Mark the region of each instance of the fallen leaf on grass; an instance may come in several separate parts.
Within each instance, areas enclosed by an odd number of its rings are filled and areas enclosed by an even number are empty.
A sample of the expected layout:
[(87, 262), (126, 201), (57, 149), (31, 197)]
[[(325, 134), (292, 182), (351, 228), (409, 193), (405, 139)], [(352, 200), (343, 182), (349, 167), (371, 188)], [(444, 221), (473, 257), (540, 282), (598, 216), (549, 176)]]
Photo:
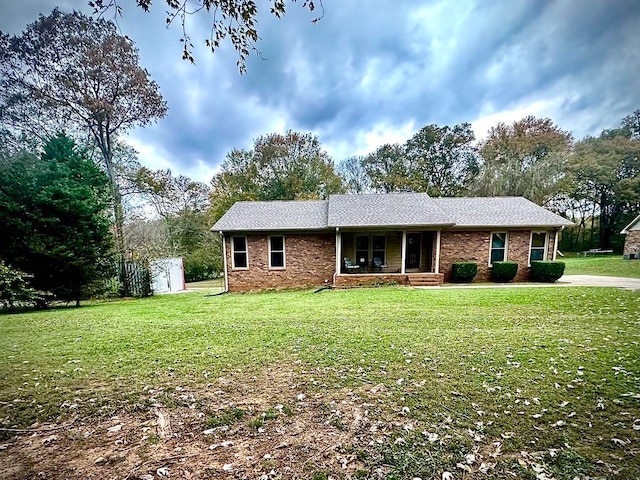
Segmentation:
[(378, 393), (379, 392), (384, 392), (386, 389), (385, 385), (381, 383), (371, 388), (370, 392), (374, 394)]
[(479, 471), (485, 474), (491, 469), (495, 467), (496, 464), (494, 463), (489, 462), (489, 463), (482, 462), (479, 468)]
[(433, 443), (439, 440), (439, 434), (430, 432), (424, 431), (422, 432), (421, 432), (427, 439), (430, 443)]
[(122, 429), (123, 425), (124, 424), (119, 424), (108, 428), (107, 431), (110, 433), (114, 433), (118, 432)]
[(214, 450), (220, 447), (229, 447), (235, 444), (234, 443), (233, 441), (224, 441), (218, 444), (214, 444), (209, 447), (210, 450)]
[(58, 436), (56, 435), (50, 435), (42, 440), (42, 444), (45, 445), (47, 445), (58, 439)]

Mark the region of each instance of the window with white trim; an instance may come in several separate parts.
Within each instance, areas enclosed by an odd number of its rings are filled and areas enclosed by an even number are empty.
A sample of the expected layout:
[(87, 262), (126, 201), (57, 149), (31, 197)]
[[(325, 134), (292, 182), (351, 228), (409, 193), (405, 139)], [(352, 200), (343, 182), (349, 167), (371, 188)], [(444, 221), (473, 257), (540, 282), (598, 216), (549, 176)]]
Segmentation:
[(547, 241), (547, 232), (532, 232), (531, 237), (529, 259), (529, 265), (533, 261), (542, 261), (546, 259)]
[(269, 268), (274, 269), (284, 269), (286, 265), (285, 262), (285, 247), (284, 236), (280, 235), (281, 236), (269, 236)]
[(491, 265), (495, 262), (500, 261), (506, 261), (507, 257), (507, 232), (491, 232), (491, 239), (490, 254), (489, 265)]
[(231, 240), (232, 248), (232, 269), (248, 269), (248, 250), (246, 237), (242, 236), (233, 236)]

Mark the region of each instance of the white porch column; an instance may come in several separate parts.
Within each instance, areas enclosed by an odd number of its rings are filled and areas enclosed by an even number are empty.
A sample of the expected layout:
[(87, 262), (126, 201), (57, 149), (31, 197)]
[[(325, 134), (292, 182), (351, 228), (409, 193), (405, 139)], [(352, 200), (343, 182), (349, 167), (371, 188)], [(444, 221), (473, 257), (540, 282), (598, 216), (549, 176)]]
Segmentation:
[(439, 229), (436, 233), (436, 249), (435, 266), (434, 273), (440, 273), (439, 270), (440, 257), (441, 237), (441, 232)]
[(559, 234), (558, 230), (555, 231), (554, 248), (552, 258), (553, 261), (556, 261), (558, 248), (558, 238)]
[(227, 263), (227, 259), (226, 240), (223, 232), (221, 230), (220, 234), (222, 239), (223, 247), (223, 254), (224, 276), (224, 292), (228, 292), (228, 276)]
[(401, 256), (401, 273), (405, 275), (405, 270), (406, 250), (406, 231), (402, 231), (402, 235)]
[(336, 227), (336, 256), (335, 269), (336, 275), (341, 273), (341, 260), (342, 256), (341, 245), (341, 234), (339, 230), (339, 227)]

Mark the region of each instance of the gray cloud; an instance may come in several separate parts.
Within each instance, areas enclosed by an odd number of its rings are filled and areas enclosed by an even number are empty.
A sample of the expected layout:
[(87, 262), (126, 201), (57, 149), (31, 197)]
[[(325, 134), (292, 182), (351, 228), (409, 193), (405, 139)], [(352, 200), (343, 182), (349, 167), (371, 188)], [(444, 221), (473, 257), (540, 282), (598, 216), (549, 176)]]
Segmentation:
[[(235, 54), (227, 45), (213, 56), (200, 45), (209, 32), (209, 18), (190, 17), (190, 31), (197, 58), (195, 67), (180, 60), (180, 28), (164, 29), (164, 2), (157, 2), (149, 15), (127, 4), (124, 17), (118, 21), (123, 32), (138, 44), (142, 63), (159, 84), (169, 106), (169, 116), (152, 126), (131, 133), (137, 143), (151, 146), (153, 152), (161, 152), (176, 172), (196, 175), (219, 164), (233, 147), (250, 147), (255, 136), (287, 128), (314, 131), (338, 159), (367, 147), (363, 139), (372, 131), (405, 132), (408, 124), (415, 130), (428, 123), (451, 124), (483, 118), (502, 119), (501, 112), (547, 116), (579, 138), (616, 125), (623, 116), (640, 107), (640, 33), (640, 6), (637, 2), (513, 1), (485, 2), (474, 0), (451, 2), (369, 0), (366, 4), (353, 0), (324, 0), (325, 15), (315, 26), (309, 22), (314, 16), (299, 3), (288, 3), (288, 14), (279, 21), (263, 11), (259, 19), (261, 58), (254, 55), (248, 61), (248, 75), (238, 75)], [(45, 0), (12, 3), (0, 26), (0, 30), (17, 32), (41, 13), (51, 11)], [(60, 7), (87, 9), (84, 0), (68, 1)], [(153, 164), (152, 158), (141, 159)]]

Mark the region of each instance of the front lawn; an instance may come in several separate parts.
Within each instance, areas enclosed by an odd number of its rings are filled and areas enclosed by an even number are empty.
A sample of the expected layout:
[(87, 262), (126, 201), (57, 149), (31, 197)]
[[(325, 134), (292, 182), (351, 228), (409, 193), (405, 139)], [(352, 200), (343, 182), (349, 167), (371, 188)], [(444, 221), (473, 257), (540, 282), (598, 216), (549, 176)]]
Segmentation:
[(557, 258), (566, 263), (565, 275), (588, 275), (611, 276), (630, 278), (640, 278), (640, 261), (636, 260), (624, 260), (621, 255), (607, 255), (607, 256), (573, 257)]
[(30, 478), (42, 471), (47, 478), (125, 478), (164, 474), (163, 467), (176, 478), (441, 478), (445, 471), (458, 478), (640, 478), (640, 293), (605, 288), (432, 289), (379, 288), (373, 289), (210, 296), (187, 294), (96, 304), (81, 308), (0, 316), (0, 477)]

